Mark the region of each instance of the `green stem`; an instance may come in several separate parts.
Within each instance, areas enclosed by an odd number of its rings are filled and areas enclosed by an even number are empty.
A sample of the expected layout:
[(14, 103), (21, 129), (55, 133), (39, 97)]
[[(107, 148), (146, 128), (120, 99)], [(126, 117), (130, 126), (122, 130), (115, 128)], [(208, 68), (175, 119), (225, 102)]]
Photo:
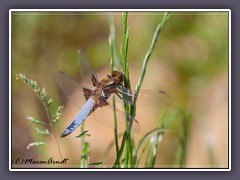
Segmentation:
[(126, 132), (124, 132), (124, 133), (121, 146), (119, 147), (121, 147), (118, 154), (117, 159), (116, 159), (114, 164), (113, 167), (116, 167), (117, 166), (117, 162), (119, 162), (124, 150), (125, 146), (126, 136)]
[(128, 158), (129, 163), (128, 161), (129, 166), (130, 164), (130, 169), (133, 164), (133, 147), (131, 135), (131, 132), (127, 132), (127, 138), (128, 136), (127, 141), (127, 147), (129, 160)]
[[(110, 51), (111, 56), (110, 61), (110, 70), (112, 74), (114, 66), (118, 69), (118, 57), (116, 49), (117, 45), (116, 46), (116, 41), (115, 28), (112, 14), (110, 14), (109, 17), (109, 21), (110, 33), (109, 37)], [(118, 166), (120, 165), (119, 158), (119, 154), (118, 137), (118, 129), (116, 112), (115, 95), (113, 95), (113, 100), (114, 118), (114, 134), (116, 150), (117, 160), (116, 165)]]
[(62, 160), (63, 160), (61, 150), (60, 145), (58, 141), (54, 130), (52, 121), (50, 117), (49, 112), (47, 105), (47, 102), (44, 101), (44, 98), (41, 98), (40, 89), (40, 88), (36, 81), (34, 81), (26, 77), (25, 75), (21, 74), (17, 74), (17, 79), (19, 78), (31, 88), (35, 89), (34, 90), (34, 92), (44, 107), (45, 111), (47, 115), (47, 118), (49, 122), (49, 123), (50, 124), (42, 122), (44, 123), (43, 124), (50, 126), (52, 130), (52, 135), (51, 137), (53, 138), (57, 145), (59, 154), (61, 159)]
[[(85, 143), (85, 137), (83, 134), (81, 137), (81, 147), (82, 151), (81, 154), (80, 167), (83, 168), (88, 168), (89, 164), (88, 160), (89, 158), (89, 145), (86, 141)], [(84, 123), (82, 123), (81, 128), (81, 133), (85, 132), (84, 131)]]
[[(162, 20), (157, 27), (154, 34), (151, 44), (147, 53), (145, 56), (143, 63), (140, 77), (135, 90), (135, 97), (133, 103), (133, 107), (136, 107), (137, 100), (139, 92), (143, 82), (145, 75), (147, 67), (148, 62), (156, 45), (157, 40), (159, 35), (161, 31), (164, 27), (168, 20), (170, 16), (168, 12), (165, 12)], [(136, 108), (133, 108), (132, 116), (133, 114), (135, 118)]]
[[(129, 75), (129, 70), (127, 62), (128, 43), (129, 39), (129, 35), (128, 31), (127, 22), (128, 12), (123, 12), (122, 15), (122, 32), (123, 36), (122, 37), (121, 56), (121, 60), (123, 71), (124, 77), (124, 86), (130, 90), (131, 92), (131, 85)], [(132, 141), (131, 134), (131, 126), (133, 119), (132, 119), (127, 116), (126, 117), (127, 120), (125, 134), (126, 139), (123, 139), (123, 143), (121, 144), (126, 144), (125, 152), (125, 156), (124, 163), (125, 167), (130, 167), (132, 164), (132, 159), (133, 155), (132, 146), (133, 145), (131, 141)], [(131, 110), (131, 106), (127, 105), (127, 104), (124, 100), (124, 107), (127, 114), (130, 114)], [(125, 95), (122, 95), (125, 97), (123, 98), (131, 101), (132, 100), (131, 97), (129, 97)]]
[(109, 13), (109, 27), (110, 31), (109, 36), (109, 41), (111, 52), (111, 56), (112, 60), (110, 62), (110, 70), (117, 69), (115, 70), (119, 70), (119, 57), (117, 44), (116, 37), (116, 32), (114, 23), (114, 19), (112, 13)]
[(126, 62), (127, 56), (128, 47), (129, 35), (127, 25), (127, 20), (128, 12), (123, 12), (122, 15), (122, 32), (123, 36), (122, 37), (121, 54), (121, 62), (123, 70), (123, 73), (125, 77), (124, 82), (125, 87), (129, 88), (130, 89), (131, 89), (130, 84), (129, 74), (127, 60)]
[[(148, 62), (151, 55), (156, 45), (157, 39), (159, 35), (159, 34), (165, 25), (170, 15), (167, 13), (165, 13), (161, 22), (157, 27), (154, 34), (150, 47), (144, 59), (142, 68), (141, 75), (137, 84), (135, 94), (135, 99), (134, 97), (132, 106), (128, 105), (124, 100), (124, 106), (126, 113), (132, 115), (130, 116), (135, 117), (136, 113), (136, 108), (137, 98), (144, 79)], [(118, 153), (117, 159), (114, 164), (114, 165), (118, 164), (123, 152), (125, 149), (124, 162), (124, 167), (132, 167), (136, 161), (136, 157), (134, 157), (133, 152), (134, 151), (132, 133), (131, 135), (131, 130), (133, 119), (129, 118), (130, 117), (126, 116), (127, 120), (126, 127), (119, 152)], [(124, 86), (129, 89), (130, 93), (131, 91), (131, 85), (129, 75), (129, 71), (127, 61), (126, 62), (127, 57), (128, 45), (129, 37), (127, 25), (127, 19), (128, 13), (123, 11), (122, 16), (122, 42), (120, 54), (121, 54), (121, 61), (124, 77)], [(131, 100), (132, 102), (132, 97), (127, 96), (123, 95), (125, 100), (126, 99)]]
[(45, 105), (45, 110), (50, 124), (52, 131), (52, 136), (56, 143), (58, 148), (58, 150), (61, 160), (63, 160), (61, 150), (60, 145), (55, 134), (55, 133), (52, 122), (49, 115), (48, 109)]

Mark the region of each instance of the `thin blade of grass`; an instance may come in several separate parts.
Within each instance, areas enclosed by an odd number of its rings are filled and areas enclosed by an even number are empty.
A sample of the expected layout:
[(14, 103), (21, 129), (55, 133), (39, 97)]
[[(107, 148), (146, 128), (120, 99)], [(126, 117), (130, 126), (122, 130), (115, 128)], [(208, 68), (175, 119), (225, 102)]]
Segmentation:
[(135, 154), (134, 153), (134, 158), (133, 162), (135, 163), (137, 162), (138, 154), (139, 151), (141, 146), (142, 146), (143, 142), (156, 133), (163, 133), (168, 131), (167, 129), (157, 128), (155, 129), (154, 129), (143, 136), (139, 141), (136, 147)]
[[(38, 98), (42, 104), (45, 110), (49, 123), (47, 123), (37, 120), (30, 116), (27, 117), (30, 121), (35, 123), (38, 124), (46, 125), (51, 127), (51, 129), (52, 133), (50, 134), (52, 138), (53, 138), (57, 145), (59, 154), (61, 159), (62, 160), (63, 160), (61, 150), (60, 145), (56, 136), (55, 133), (53, 126), (53, 121), (50, 117), (49, 106), (52, 104), (53, 100), (51, 97), (48, 99), (46, 98), (47, 94), (47, 93), (44, 87), (41, 89), (37, 82), (32, 80), (33, 79), (29, 79), (26, 75), (22, 74), (16, 74), (16, 78), (17, 80), (19, 79), (23, 82), (25, 83), (33, 89)], [(61, 115), (61, 113), (59, 113), (57, 118), (60, 119)], [(58, 106), (61, 107), (60, 109), (61, 111), (63, 107), (64, 106)]]
[[(133, 107), (134, 107), (136, 106), (138, 95), (144, 79), (147, 67), (148, 62), (151, 56), (156, 45), (157, 40), (159, 35), (161, 31), (164, 27), (168, 20), (170, 16), (168, 12), (165, 12), (161, 22), (159, 24), (156, 29), (150, 46), (148, 51), (147, 52), (143, 61), (143, 63), (140, 77), (136, 86), (135, 91), (135, 97), (133, 103)], [(132, 116), (133, 114), (135, 118), (136, 109), (134, 108), (133, 109)]]
[[(119, 59), (118, 54), (116, 48), (117, 50), (116, 38), (114, 22), (112, 14), (110, 14), (109, 17), (109, 24), (110, 32), (109, 36), (110, 54), (110, 71), (112, 74), (114, 66), (117, 70), (119, 69), (119, 65), (118, 60)], [(113, 100), (114, 118), (114, 135), (115, 139), (116, 155), (118, 160), (120, 158), (117, 156), (121, 155), (119, 154), (118, 137), (118, 128), (117, 121), (116, 110), (115, 95), (113, 95)], [(116, 162), (119, 167), (120, 163), (120, 162), (118, 161)]]
[(46, 143), (44, 142), (34, 142), (29, 144), (28, 143), (27, 149), (31, 149), (30, 148), (35, 146), (46, 145)]
[[(85, 141), (85, 137), (86, 136), (82, 135), (81, 138), (81, 151), (80, 167), (83, 168), (88, 168), (89, 166), (89, 144)], [(84, 121), (81, 125), (80, 130), (80, 136), (81, 134), (85, 134), (83, 133), (87, 131), (84, 130)]]
[(182, 167), (185, 165), (186, 161), (187, 147), (188, 139), (188, 135), (189, 127), (190, 117), (187, 117), (185, 113), (181, 111), (179, 111), (180, 118), (181, 124), (179, 135), (179, 137), (180, 145), (178, 150), (176, 154), (175, 163), (177, 166)]
[(90, 136), (90, 134), (88, 134), (88, 130), (86, 130), (80, 133), (80, 134), (75, 137), (75, 138), (79, 138), (83, 136)]
[(155, 162), (156, 160), (157, 150), (162, 139), (163, 133), (157, 133), (154, 138), (155, 138), (154, 142), (152, 142), (152, 147), (151, 145), (152, 149), (151, 147), (151, 153), (149, 154), (148, 161), (148, 167), (150, 168), (154, 168)]
[(38, 129), (40, 128), (35, 128), (37, 133), (38, 134), (45, 135), (49, 135), (49, 130), (47, 129), (45, 129), (45, 131)]
[[(157, 133), (155, 136), (155, 140), (152, 142), (151, 151), (148, 156), (147, 161), (148, 167), (150, 168), (154, 168), (154, 167), (156, 160), (157, 153), (156, 153), (161, 141), (163, 134), (161, 133)], [(161, 129), (167, 128), (170, 122), (177, 116), (178, 112), (179, 111), (176, 111), (168, 112), (166, 107), (164, 107), (164, 109), (160, 116), (158, 124), (158, 127), (163, 128)]]
[(91, 165), (98, 166), (103, 164), (104, 162), (103, 161), (99, 161), (99, 162), (90, 163), (89, 165)]
[(26, 118), (33, 123), (38, 124), (40, 124), (50, 126), (50, 124), (40, 121), (35, 118), (34, 118), (31, 116), (27, 116)]
[(135, 164), (135, 168), (139, 167), (139, 164), (142, 159), (145, 152), (146, 152), (147, 148), (149, 148), (150, 143), (148, 140), (147, 142), (143, 148), (143, 151), (142, 149), (141, 154), (138, 159), (136, 163)]
[(114, 163), (113, 168), (116, 168), (117, 166), (117, 162), (119, 162), (124, 150), (125, 146), (126, 136), (126, 132), (124, 132), (122, 141), (119, 152), (119, 156), (117, 156), (117, 158)]

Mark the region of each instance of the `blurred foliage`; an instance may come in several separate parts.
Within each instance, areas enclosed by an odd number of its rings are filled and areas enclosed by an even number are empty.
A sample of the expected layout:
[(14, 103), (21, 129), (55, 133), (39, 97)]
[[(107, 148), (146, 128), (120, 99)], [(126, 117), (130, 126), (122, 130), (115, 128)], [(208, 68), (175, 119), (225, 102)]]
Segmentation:
[[(23, 112), (31, 114), (43, 114), (41, 110), (36, 112), (35, 108), (39, 106), (38, 104), (34, 105), (33, 96), (27, 88), (15, 80), (15, 74), (22, 73), (35, 80), (41, 85), (43, 85), (56, 101), (56, 104), (62, 104), (62, 99), (60, 99), (52, 75), (59, 70), (64, 70), (77, 79), (79, 78), (79, 69), (77, 51), (80, 48), (86, 48), (90, 60), (94, 70), (99, 71), (104, 68), (109, 69), (110, 54), (108, 40), (109, 32), (108, 17), (108, 13), (102, 12), (95, 13), (85, 12), (13, 12), (12, 17), (12, 85), (13, 107), (13, 129), (21, 126), (26, 129), (27, 124), (22, 122)], [(194, 109), (192, 105), (204, 88), (209, 86), (215, 79), (228, 76), (228, 14), (225, 12), (172, 12), (170, 20), (164, 30), (161, 34), (151, 58), (149, 66), (153, 68), (162, 65), (166, 73), (164, 82), (167, 84), (155, 85), (155, 87), (164, 87), (171, 96), (174, 102), (174, 108), (180, 109), (186, 113), (187, 127), (191, 128), (192, 121), (190, 117), (194, 117), (197, 113), (201, 113), (200, 109)], [(144, 57), (151, 42), (152, 36), (157, 25), (162, 18), (163, 12), (129, 12), (128, 18), (129, 34), (129, 46), (127, 59), (136, 69), (140, 69)], [(176, 151), (174, 137), (169, 137), (172, 141), (168, 143), (164, 143), (164, 148), (160, 149), (159, 153), (165, 153), (165, 156), (159, 162), (163, 164), (174, 161)], [(121, 41), (121, 14), (114, 12), (114, 18), (118, 45)], [(145, 74), (149, 74), (145, 81), (159, 82), (149, 78), (151, 74), (156, 73), (149, 68)], [(16, 154), (21, 154), (21, 146), (19, 146), (12, 152)], [(177, 131), (179, 126), (171, 122), (173, 130)], [(130, 68), (130, 77), (135, 75), (134, 70)], [(226, 83), (224, 89), (228, 88)], [(18, 141), (13, 139), (13, 143)], [(161, 78), (157, 75), (156, 79)], [(215, 111), (218, 112), (217, 106)], [(19, 109), (19, 105), (23, 106)]]

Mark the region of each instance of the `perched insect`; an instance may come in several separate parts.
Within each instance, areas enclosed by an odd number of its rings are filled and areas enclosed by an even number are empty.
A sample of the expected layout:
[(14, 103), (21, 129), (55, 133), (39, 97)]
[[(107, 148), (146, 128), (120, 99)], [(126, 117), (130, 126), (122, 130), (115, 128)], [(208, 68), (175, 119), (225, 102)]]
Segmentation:
[[(55, 75), (56, 82), (70, 101), (73, 104), (80, 108), (81, 107), (80, 111), (78, 113), (61, 135), (61, 137), (65, 137), (74, 131), (87, 117), (93, 113), (98, 112), (98, 116), (94, 119), (101, 121), (101, 123), (111, 127), (113, 127), (114, 123), (112, 119), (108, 117), (104, 117), (107, 113), (98, 110), (101, 109), (110, 109), (116, 112), (117, 117), (118, 121), (121, 121), (121, 126), (117, 126), (121, 131), (125, 128), (127, 121), (132, 120), (132, 132), (138, 132), (140, 128), (138, 121), (125, 112), (117, 108), (113, 109), (110, 99), (112, 94), (116, 94), (118, 98), (117, 102), (125, 101), (123, 102), (126, 104), (132, 105), (132, 102), (129, 97), (134, 97), (134, 94), (131, 93), (129, 89), (123, 87), (123, 83), (124, 77), (123, 73), (119, 71), (113, 71), (111, 75), (108, 75), (103, 79), (100, 82), (92, 69), (86, 53), (85, 49), (81, 49), (78, 51), (80, 66), (80, 72), (82, 80), (81, 84), (76, 82), (65, 73), (62, 71), (57, 72)], [(151, 100), (150, 103), (156, 102), (156, 104), (161, 103), (169, 99), (168, 95), (164, 91), (148, 90), (140, 91), (139, 95), (144, 105), (148, 105), (149, 100)], [(88, 87), (83, 84), (87, 82), (92, 80), (93, 88)], [(85, 103), (83, 104), (81, 99), (85, 98)]]

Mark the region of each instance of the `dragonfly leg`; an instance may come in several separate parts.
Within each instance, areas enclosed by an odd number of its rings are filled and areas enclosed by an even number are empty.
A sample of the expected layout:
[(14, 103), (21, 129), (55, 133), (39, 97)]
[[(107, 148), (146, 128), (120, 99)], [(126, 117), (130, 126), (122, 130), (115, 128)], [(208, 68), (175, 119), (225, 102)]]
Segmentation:
[(124, 99), (120, 96), (118, 92), (115, 92), (115, 93), (121, 100)]

